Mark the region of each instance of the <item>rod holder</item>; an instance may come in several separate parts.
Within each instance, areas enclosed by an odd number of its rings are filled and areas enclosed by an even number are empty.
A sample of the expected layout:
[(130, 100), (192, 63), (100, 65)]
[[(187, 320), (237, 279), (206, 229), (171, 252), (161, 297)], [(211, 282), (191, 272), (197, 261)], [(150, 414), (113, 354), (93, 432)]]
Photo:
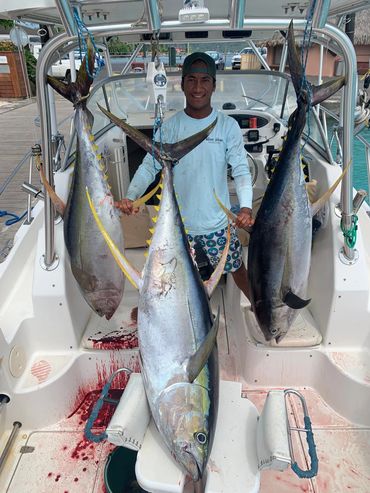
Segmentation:
[(358, 190), (353, 200), (353, 214), (357, 214), (360, 208), (367, 196), (367, 192), (365, 190), (361, 189), (359, 190)]
[(21, 189), (34, 198), (38, 198), (44, 200), (44, 193), (40, 190), (35, 187), (31, 184), (27, 182), (25, 182), (21, 185)]
[(244, 19), (246, 3), (246, 0), (231, 0), (230, 7), (230, 27), (231, 29), (240, 30), (244, 28)]

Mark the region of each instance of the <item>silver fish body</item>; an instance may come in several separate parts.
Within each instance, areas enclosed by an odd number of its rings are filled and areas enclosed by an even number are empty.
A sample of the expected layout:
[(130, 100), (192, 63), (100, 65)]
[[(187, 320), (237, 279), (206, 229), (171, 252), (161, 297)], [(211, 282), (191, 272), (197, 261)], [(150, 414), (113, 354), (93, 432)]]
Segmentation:
[(101, 107), (105, 115), (148, 152), (152, 152), (162, 164), (162, 190), (160, 207), (143, 272), (139, 273), (120, 252), (109, 237), (89, 195), (87, 197), (96, 222), (119, 265), (132, 284), (139, 289), (138, 322), (138, 335), (143, 379), (147, 397), (154, 421), (168, 449), (185, 472), (197, 483), (202, 477), (212, 445), (218, 402), (218, 377), (216, 340), (219, 320), (219, 313), (214, 321), (208, 301), (223, 272), (230, 240), (230, 233), (220, 262), (205, 285), (202, 281), (192, 256), (173, 187), (172, 166), (182, 157), (193, 149), (208, 136), (216, 124), (216, 120), (202, 131), (177, 143), (169, 144), (155, 144), (146, 136)]
[(163, 189), (159, 214), (143, 273), (143, 283), (140, 293), (138, 317), (138, 336), (144, 381), (148, 400), (154, 420), (167, 445), (183, 468), (196, 481), (200, 478), (204, 470), (209, 452), (217, 405), (217, 390), (218, 380), (216, 360), (216, 347), (195, 381), (190, 382), (186, 366), (189, 357), (198, 350), (212, 326), (213, 320), (206, 291), (193, 260), (174, 192), (170, 165), (165, 164), (163, 170)]
[(94, 220), (86, 199), (86, 186), (90, 190), (95, 204), (112, 238), (123, 250), (123, 240), (122, 229), (118, 212), (113, 203), (113, 197), (108, 184), (101, 158), (97, 153), (97, 148), (91, 133), (91, 119), (87, 109), (77, 105), (75, 116), (75, 126), (77, 134), (77, 154), (74, 172), (70, 192), (64, 217), (64, 228), (65, 242), (70, 258), (72, 271), (87, 302), (97, 314), (110, 319), (116, 310), (122, 298), (124, 286), (124, 276), (112, 256)]
[(86, 189), (88, 188), (102, 218), (111, 236), (119, 247), (123, 250), (123, 238), (119, 215), (114, 206), (113, 197), (108, 184), (101, 158), (97, 151), (98, 147), (94, 142), (92, 131), (93, 117), (86, 107), (86, 100), (93, 80), (91, 75), (94, 69), (94, 48), (88, 39), (88, 50), (79, 70), (76, 82), (66, 84), (50, 76), (47, 77), (48, 83), (60, 94), (74, 104), (75, 110), (75, 116), (74, 120), (77, 138), (75, 166), (67, 205), (63, 215), (65, 244), (70, 257), (72, 272), (86, 301), (96, 313), (110, 319), (116, 310), (121, 301), (124, 287), (124, 277), (111, 254), (106, 243), (103, 239), (86, 200)]
[(255, 221), (249, 244), (248, 257), (248, 272), (251, 289), (251, 301), (254, 313), (266, 340), (283, 337), (285, 335), (298, 314), (298, 310), (289, 306), (285, 301), (290, 292), (302, 299), (305, 298), (311, 259), (312, 217), (310, 206), (305, 186), (305, 179), (301, 164), (300, 145), (300, 137), (304, 127), (306, 109), (303, 104), (297, 110), (291, 122), (286, 141), (273, 174), (267, 188)]
[[(269, 182), (254, 224), (250, 239), (248, 254), (248, 271), (250, 287), (250, 295), (253, 311), (266, 340), (276, 339), (277, 343), (285, 336), (298, 314), (298, 310), (308, 304), (310, 300), (305, 300), (311, 260), (312, 230), (313, 208), (309, 202), (301, 160), (301, 137), (305, 126), (307, 112), (310, 106), (321, 102), (341, 88), (344, 82), (343, 78), (334, 79), (318, 87), (311, 86), (307, 83), (295, 44), (292, 22), (288, 34), (288, 58), (292, 81), (297, 95), (297, 107), (288, 121), (288, 131), (274, 171)], [(330, 193), (336, 188), (331, 187)]]

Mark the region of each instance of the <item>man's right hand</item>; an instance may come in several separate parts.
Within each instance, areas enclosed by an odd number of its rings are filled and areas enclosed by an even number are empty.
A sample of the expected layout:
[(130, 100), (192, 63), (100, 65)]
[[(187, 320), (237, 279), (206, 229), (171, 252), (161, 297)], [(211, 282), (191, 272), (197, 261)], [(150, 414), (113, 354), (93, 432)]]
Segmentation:
[(125, 198), (120, 201), (114, 203), (115, 206), (122, 212), (127, 215), (135, 214), (139, 211), (139, 207), (134, 207), (134, 202), (127, 198)]

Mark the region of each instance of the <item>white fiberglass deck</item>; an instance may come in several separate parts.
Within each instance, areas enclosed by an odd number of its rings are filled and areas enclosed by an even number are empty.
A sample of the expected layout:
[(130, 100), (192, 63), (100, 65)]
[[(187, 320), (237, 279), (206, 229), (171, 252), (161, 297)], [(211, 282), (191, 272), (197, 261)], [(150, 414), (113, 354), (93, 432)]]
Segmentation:
[[(96, 444), (87, 441), (83, 434), (85, 424), (102, 387), (111, 373), (121, 366), (126, 365), (138, 370), (137, 350), (129, 346), (125, 350), (114, 347), (118, 340), (113, 340), (112, 351), (102, 344), (86, 350), (85, 342), (73, 352), (75, 357), (67, 363), (57, 354), (34, 354), (25, 370), (27, 378), (23, 379), (25, 386), (18, 396), (20, 406), (32, 406), (36, 427), (30, 422), (20, 429), (16, 442), (2, 472), (0, 480), (0, 490), (9, 493), (103, 493), (103, 475), (105, 461), (113, 446), (105, 442)], [(289, 468), (286, 472), (266, 471), (261, 472), (261, 493), (289, 493), (296, 491), (315, 493), (334, 493), (349, 491), (368, 493), (370, 481), (370, 426), (362, 426), (346, 420), (331, 408), (314, 388), (300, 388), (305, 396), (311, 417), (319, 461), (319, 475), (312, 480), (298, 479)], [(239, 317), (225, 309), (227, 297), (235, 288), (230, 278), (227, 285), (220, 286), (213, 300), (213, 306), (221, 305), (222, 321), (218, 340), (221, 368), (221, 379), (239, 381), (243, 384), (242, 395), (252, 401), (260, 412), (268, 391), (275, 386), (260, 386), (258, 381), (247, 382), (240, 378), (240, 364), (236, 357), (240, 331), (247, 335), (247, 327), (238, 325)], [(65, 416), (54, 423), (43, 426), (42, 414), (45, 407), (50, 412), (52, 394), (47, 394), (54, 379), (63, 383), (53, 382), (64, 395), (57, 398), (67, 402)], [(116, 319), (122, 328), (126, 322), (124, 341), (135, 341), (136, 329), (132, 321), (119, 320), (122, 313), (131, 314), (135, 294), (127, 285), (128, 291)], [(114, 329), (115, 321), (98, 325), (93, 315), (85, 331), (84, 342), (99, 329), (101, 338), (108, 337)], [(304, 434), (299, 438), (293, 433), (295, 456), (301, 467), (307, 468), (306, 445)], [(302, 412), (296, 401), (291, 402), (290, 417), (292, 425), (302, 426)], [(106, 405), (99, 416), (97, 424), (104, 428), (109, 421), (113, 409)], [(285, 350), (273, 348), (263, 348), (264, 354), (259, 364), (263, 365), (264, 361)], [(142, 260), (142, 251), (131, 250), (131, 258), (138, 266)], [(117, 397), (126, 380), (122, 377), (117, 379), (113, 396)], [(338, 356), (333, 355), (333, 362), (344, 365)], [(1, 442), (2, 449), (9, 434), (5, 433)], [(311, 366), (320, 361), (309, 357)], [(71, 380), (72, 376), (79, 379), (79, 384)], [(64, 376), (73, 370), (68, 380)], [(17, 420), (17, 412), (13, 412), (13, 417)], [(28, 389), (28, 395), (21, 394)], [(284, 354), (288, 358), (295, 355)], [(99, 433), (103, 428), (96, 428)]]

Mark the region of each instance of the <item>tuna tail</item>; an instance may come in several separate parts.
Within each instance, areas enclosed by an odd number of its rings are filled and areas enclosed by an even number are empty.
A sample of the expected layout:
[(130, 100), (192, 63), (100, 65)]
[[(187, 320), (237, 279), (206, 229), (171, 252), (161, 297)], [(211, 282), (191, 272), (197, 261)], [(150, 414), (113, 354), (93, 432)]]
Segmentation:
[(304, 72), (299, 54), (296, 46), (293, 25), (293, 21), (291, 21), (289, 26), (288, 35), (288, 60), (292, 81), (297, 97), (301, 94), (302, 90), (307, 90), (308, 87), (311, 94), (311, 99), (310, 104), (314, 106), (327, 99), (338, 91), (344, 85), (345, 79), (344, 77), (336, 77), (318, 86), (311, 85), (305, 78)]
[[(89, 74), (93, 74), (94, 67), (95, 51), (89, 38), (87, 44), (88, 49), (87, 54), (84, 58), (79, 69), (76, 81), (69, 84), (67, 84), (51, 76), (47, 75), (47, 81), (56, 92), (70, 101), (75, 104), (84, 99), (88, 96), (93, 79)], [(88, 64), (88, 70), (86, 69)]]
[(164, 161), (171, 162), (176, 162), (192, 150), (198, 145), (210, 134), (217, 122), (217, 118), (207, 127), (201, 131), (179, 142), (172, 144), (163, 144), (155, 143), (154, 146), (152, 140), (141, 132), (123, 121), (98, 104), (100, 109), (110, 121), (119, 127), (133, 140), (148, 153), (154, 152), (154, 156), (156, 160), (163, 163)]

